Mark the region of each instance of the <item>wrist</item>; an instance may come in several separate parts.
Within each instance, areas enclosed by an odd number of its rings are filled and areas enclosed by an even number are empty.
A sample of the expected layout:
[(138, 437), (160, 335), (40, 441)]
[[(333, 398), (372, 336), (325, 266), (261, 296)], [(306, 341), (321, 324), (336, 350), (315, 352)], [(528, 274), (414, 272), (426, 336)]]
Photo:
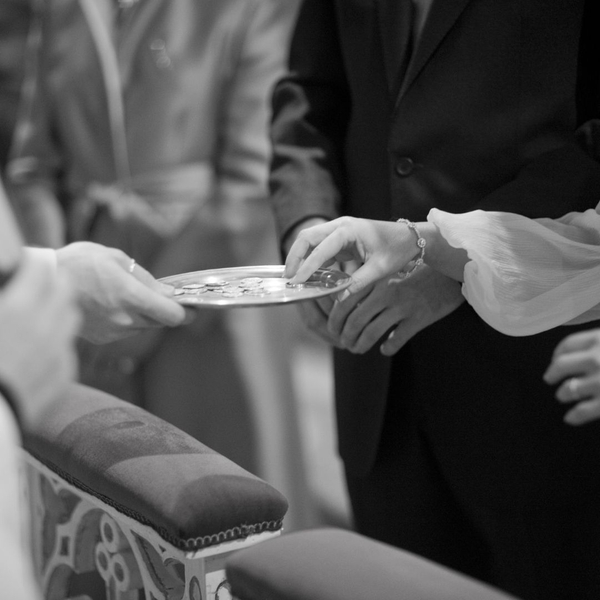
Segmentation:
[(421, 235), (426, 241), (427, 254), (424, 258), (424, 262), (428, 264), (431, 262), (435, 262), (435, 258), (439, 252), (439, 246), (440, 232), (435, 224), (427, 222), (420, 222), (416, 224)]
[(25, 255), (38, 262), (46, 265), (47, 269), (51, 272), (57, 272), (59, 264), (59, 259), (61, 250), (55, 250), (51, 248), (26, 247), (24, 250)]
[(410, 246), (407, 256), (411, 256), (411, 259), (407, 262), (402, 270), (398, 271), (397, 275), (402, 279), (408, 278), (419, 268), (424, 264), (425, 253), (425, 249), (427, 245), (427, 239), (423, 237), (418, 224), (404, 218), (399, 218), (396, 222), (406, 227), (410, 230), (410, 235), (406, 238)]
[(425, 263), (429, 266), (447, 276), (459, 282), (463, 281), (464, 266), (469, 261), (467, 253), (464, 249), (451, 246), (444, 237), (441, 231), (435, 223), (429, 222), (418, 223), (419, 230), (421, 234), (427, 241), (427, 253), (425, 259)]

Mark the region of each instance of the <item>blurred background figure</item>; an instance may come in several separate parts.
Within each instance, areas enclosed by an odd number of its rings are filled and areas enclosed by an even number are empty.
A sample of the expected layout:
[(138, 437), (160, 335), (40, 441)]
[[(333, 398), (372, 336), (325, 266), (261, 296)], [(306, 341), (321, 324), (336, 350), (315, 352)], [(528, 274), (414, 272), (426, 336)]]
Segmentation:
[(31, 16), (31, 6), (28, 1), (20, 0), (1, 0), (0, 5), (0, 167), (4, 168), (8, 155), (18, 108), (25, 58), (27, 33)]
[[(33, 0), (34, 15), (28, 35), (23, 95), (7, 174), (11, 198), (28, 244), (56, 247), (82, 239), (121, 249), (157, 277), (210, 268), (280, 262), (266, 190), (270, 146), (267, 135), (271, 89), (284, 68), (289, 40), (297, 9), (298, 0)], [(181, 328), (150, 331), (106, 346), (80, 343), (80, 381), (136, 403), (172, 423), (279, 488), (291, 502), (288, 529), (312, 524), (313, 512), (306, 482), (292, 372), (290, 340), (294, 329), (294, 313), (284, 309), (247, 309), (229, 312), (199, 310), (193, 322)]]
[(20, 467), (22, 458), (20, 453), (21, 429), (33, 426), (44, 421), (76, 373), (76, 357), (74, 339), (80, 325), (80, 314), (76, 305), (74, 292), (66, 277), (57, 275), (43, 263), (23, 254), (20, 236), (0, 183), (0, 475), (2, 482), (0, 489), (0, 576), (2, 580), (2, 596), (35, 600), (41, 597), (35, 581), (30, 548), (27, 538), (28, 526), (27, 502), (23, 502)]

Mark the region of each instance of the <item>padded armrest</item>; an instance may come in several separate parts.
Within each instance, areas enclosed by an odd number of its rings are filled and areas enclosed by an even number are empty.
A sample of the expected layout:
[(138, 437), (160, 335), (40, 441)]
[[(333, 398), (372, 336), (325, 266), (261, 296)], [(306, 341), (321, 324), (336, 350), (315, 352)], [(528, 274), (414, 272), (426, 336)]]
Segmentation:
[[(74, 385), (46, 421), (36, 429), (25, 432), (23, 442), (25, 450), (66, 480), (140, 522), (153, 528), (176, 548), (192, 551), (266, 531), (280, 530), (288, 503), (281, 494), (268, 484), (202, 444), (180, 430), (140, 408), (97, 390), (79, 385)], [(202, 418), (200, 402), (198, 418)]]
[(492, 588), (415, 555), (345, 530), (324, 529), (291, 533), (235, 553), (226, 560), (226, 571), (233, 595), (240, 600), (356, 600), (393, 598), (399, 600), (512, 600), (517, 600)]

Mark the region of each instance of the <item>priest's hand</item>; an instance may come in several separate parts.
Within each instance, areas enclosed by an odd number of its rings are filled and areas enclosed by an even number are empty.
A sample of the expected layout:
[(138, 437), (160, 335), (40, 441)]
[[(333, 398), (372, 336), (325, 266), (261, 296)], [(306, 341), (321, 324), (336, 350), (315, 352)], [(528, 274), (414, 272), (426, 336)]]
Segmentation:
[(54, 403), (59, 400), (66, 387), (75, 378), (77, 367), (74, 339), (81, 321), (80, 312), (76, 304), (73, 287), (66, 277), (58, 275), (43, 264), (24, 254), (18, 269), (0, 291), (0, 380), (7, 400), (11, 402), (24, 425), (33, 425), (41, 420)]
[(83, 316), (81, 336), (94, 343), (105, 343), (126, 337), (145, 329), (179, 325), (186, 321), (186, 310), (174, 300), (174, 288), (157, 281), (151, 274), (121, 251), (90, 242), (76, 242), (57, 250), (58, 273), (66, 272), (72, 281)]

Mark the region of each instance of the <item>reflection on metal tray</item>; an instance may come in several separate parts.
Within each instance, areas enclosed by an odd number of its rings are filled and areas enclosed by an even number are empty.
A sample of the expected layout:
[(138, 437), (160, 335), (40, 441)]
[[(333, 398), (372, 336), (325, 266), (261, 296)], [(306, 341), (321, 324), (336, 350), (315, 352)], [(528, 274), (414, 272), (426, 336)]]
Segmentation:
[(270, 265), (227, 268), (190, 272), (162, 278), (161, 282), (169, 284), (176, 288), (176, 300), (185, 306), (202, 306), (219, 308), (265, 306), (310, 300), (336, 293), (346, 288), (351, 282), (350, 276), (339, 271), (324, 269), (317, 270), (306, 283), (292, 286), (288, 279), (283, 277), (284, 269), (283, 265)]

